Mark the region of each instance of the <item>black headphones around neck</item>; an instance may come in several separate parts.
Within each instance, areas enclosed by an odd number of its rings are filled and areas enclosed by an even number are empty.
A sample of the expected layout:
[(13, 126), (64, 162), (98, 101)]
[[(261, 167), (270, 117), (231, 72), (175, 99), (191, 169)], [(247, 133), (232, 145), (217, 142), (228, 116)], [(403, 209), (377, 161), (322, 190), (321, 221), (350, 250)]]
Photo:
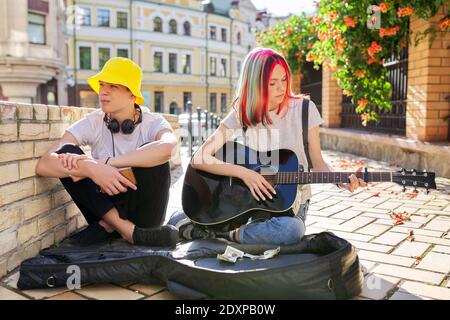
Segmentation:
[(106, 112), (103, 119), (106, 124), (107, 128), (113, 133), (117, 133), (120, 131), (124, 134), (129, 134), (133, 133), (134, 129), (135, 129), (136, 125), (142, 122), (142, 111), (139, 105), (135, 104), (135, 108), (139, 113), (139, 117), (137, 121), (130, 119), (126, 119), (120, 124), (118, 120), (110, 117)]

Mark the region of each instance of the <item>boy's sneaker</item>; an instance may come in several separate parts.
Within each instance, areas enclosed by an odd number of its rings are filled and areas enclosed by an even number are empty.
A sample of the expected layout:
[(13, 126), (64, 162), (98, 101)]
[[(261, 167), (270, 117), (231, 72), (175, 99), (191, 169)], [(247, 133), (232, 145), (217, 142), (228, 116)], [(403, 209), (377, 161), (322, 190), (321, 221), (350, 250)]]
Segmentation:
[(101, 225), (96, 222), (89, 224), (86, 228), (79, 232), (74, 235), (68, 239), (68, 243), (75, 245), (82, 246), (86, 246), (104, 242), (111, 240), (116, 239), (121, 237), (119, 233), (115, 231), (111, 233), (107, 232)]
[(141, 228), (136, 225), (133, 234), (133, 243), (136, 245), (149, 246), (174, 247), (179, 240), (178, 231), (174, 226), (168, 225), (161, 226), (152, 228)]
[(196, 239), (205, 239), (214, 238), (215, 234), (209, 230), (205, 229), (198, 225), (191, 222), (188, 223), (183, 225), (179, 227), (179, 234), (182, 238), (187, 240)]

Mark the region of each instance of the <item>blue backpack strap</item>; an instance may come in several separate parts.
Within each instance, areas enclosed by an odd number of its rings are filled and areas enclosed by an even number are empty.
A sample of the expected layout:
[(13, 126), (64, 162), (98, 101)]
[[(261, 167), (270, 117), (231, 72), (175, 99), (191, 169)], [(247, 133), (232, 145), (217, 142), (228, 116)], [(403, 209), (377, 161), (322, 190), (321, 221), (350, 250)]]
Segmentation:
[(309, 100), (304, 98), (303, 97), (302, 104), (302, 124), (303, 138), (304, 152), (305, 152), (308, 163), (308, 172), (312, 169), (312, 164), (309, 152), (308, 131), (308, 124), (309, 112), (308, 114), (309, 108)]

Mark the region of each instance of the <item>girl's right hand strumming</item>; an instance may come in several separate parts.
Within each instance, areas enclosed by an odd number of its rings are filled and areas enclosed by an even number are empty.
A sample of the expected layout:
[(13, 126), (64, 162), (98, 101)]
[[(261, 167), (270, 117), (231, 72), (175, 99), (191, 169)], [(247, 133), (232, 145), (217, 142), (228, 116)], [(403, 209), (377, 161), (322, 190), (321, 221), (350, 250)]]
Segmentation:
[(246, 185), (250, 190), (254, 198), (258, 201), (263, 200), (263, 202), (267, 198), (272, 199), (272, 194), (276, 194), (275, 190), (269, 182), (259, 173), (255, 171), (248, 169), (242, 166), (242, 171), (239, 176), (241, 180), (243, 180)]

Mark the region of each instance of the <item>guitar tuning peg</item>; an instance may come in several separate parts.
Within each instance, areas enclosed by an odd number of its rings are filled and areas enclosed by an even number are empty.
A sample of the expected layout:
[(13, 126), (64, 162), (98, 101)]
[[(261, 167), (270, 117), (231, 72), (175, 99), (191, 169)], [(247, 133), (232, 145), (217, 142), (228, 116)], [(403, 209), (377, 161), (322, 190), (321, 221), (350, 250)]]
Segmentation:
[(418, 191), (416, 185), (414, 188), (414, 191), (412, 192), (417, 193), (420, 191)]
[(428, 195), (430, 191), (428, 190), (430, 189), (426, 188), (426, 194)]
[(403, 192), (406, 192), (406, 186), (403, 185)]

